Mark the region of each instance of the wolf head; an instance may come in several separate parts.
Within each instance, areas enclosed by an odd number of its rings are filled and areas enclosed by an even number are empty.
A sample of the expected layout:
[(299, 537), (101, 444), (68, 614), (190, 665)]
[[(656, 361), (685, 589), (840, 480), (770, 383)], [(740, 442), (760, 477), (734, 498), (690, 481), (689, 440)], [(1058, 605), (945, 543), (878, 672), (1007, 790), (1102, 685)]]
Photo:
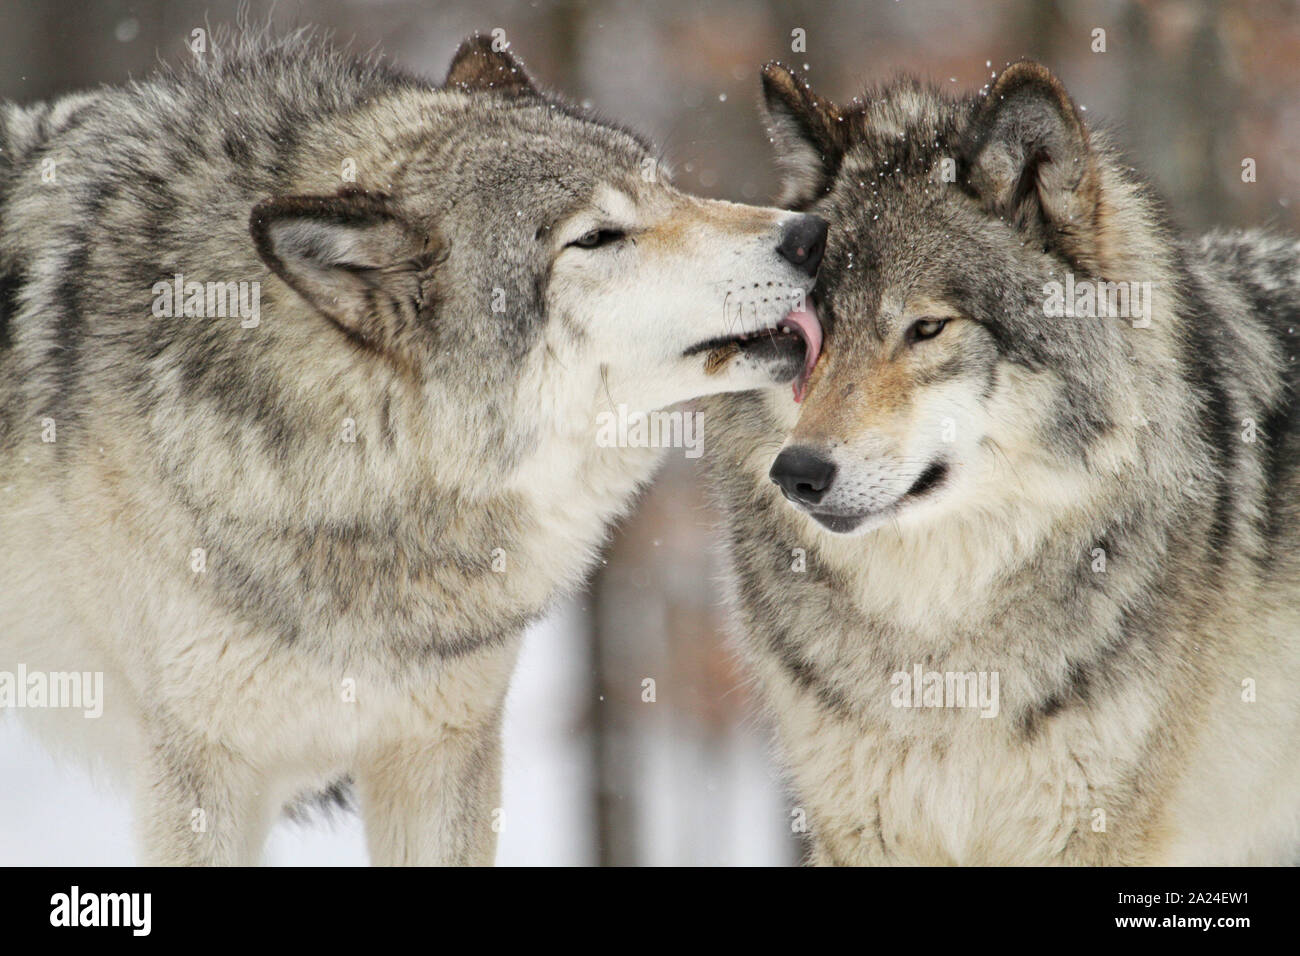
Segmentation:
[[(514, 57), (476, 36), (457, 52), (443, 89), (404, 89), (312, 134), (300, 151), (306, 171), (287, 193), (261, 201), (252, 212), (251, 231), (261, 260), (299, 296), (298, 306), (325, 317), (355, 348), (411, 377), (440, 407), (474, 408), (483, 422), (519, 420), (517, 407), (488, 408), (494, 402), (527, 404), (529, 413), (574, 417), (574, 404), (626, 405), (644, 411), (705, 394), (793, 380), (803, 366), (808, 323), (799, 321), (801, 302), (812, 284), (824, 243), (825, 223), (811, 215), (699, 199), (677, 191), (649, 146), (633, 134), (570, 109), (536, 89)], [(339, 186), (339, 161), (354, 158), (355, 182)]]
[[(832, 228), (817, 294), (828, 340), (801, 409), (780, 402), (788, 435), (769, 475), (793, 504), (832, 532), (862, 534), (895, 519), (902, 527), (966, 505), (986, 506), (1018, 495), (1077, 494), (1082, 482), (1132, 466), (1120, 438), (1159, 414), (1160, 402), (1138, 386), (1171, 360), (1172, 343), (1149, 328), (1153, 293), (1159, 295), (1167, 248), (1148, 201), (1086, 129), (1080, 112), (1057, 79), (1039, 64), (1023, 61), (1008, 67), (982, 96), (953, 98), (915, 82), (897, 82), (844, 109), (815, 94), (800, 78), (777, 64), (766, 67), (763, 79), (770, 130), (786, 172), (785, 203), (829, 219)], [(1080, 315), (1053, 307), (1052, 288), (1074, 290), (1097, 282), (1100, 312), (1126, 303), (1131, 315)]]

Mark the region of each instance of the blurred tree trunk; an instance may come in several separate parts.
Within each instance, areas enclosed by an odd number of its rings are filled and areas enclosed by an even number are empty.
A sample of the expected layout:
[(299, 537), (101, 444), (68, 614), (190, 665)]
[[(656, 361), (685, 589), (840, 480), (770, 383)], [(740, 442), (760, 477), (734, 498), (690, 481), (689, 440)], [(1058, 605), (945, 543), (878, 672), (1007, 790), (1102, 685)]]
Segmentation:
[[(1163, 193), (1179, 196), (1174, 213), (1181, 224), (1193, 230), (1213, 225), (1225, 210), (1232, 210), (1224, 179), (1236, 169), (1222, 169), (1224, 144), (1233, 137), (1224, 133), (1233, 127), (1238, 99), (1226, 69), (1225, 47), (1219, 35), (1221, 7), (1201, 0), (1182, 9), (1192, 21), (1186, 35), (1162, 44), (1168, 49), (1173, 41), (1181, 44), (1164, 55), (1126, 58), (1127, 71), (1126, 132), (1131, 133), (1133, 150), (1150, 157), (1149, 166)], [(1143, 50), (1157, 49), (1149, 10), (1136, 4), (1127, 8), (1123, 19), (1126, 41)]]
[(1058, 69), (1061, 39), (1067, 32), (1067, 20), (1061, 0), (1029, 0), (1018, 7), (1012, 7), (1009, 16), (1009, 34), (1018, 40), (1015, 55), (1034, 59), (1047, 64), (1050, 68)]
[(619, 621), (625, 613), (627, 596), (618, 584), (620, 559), (611, 548), (609, 560), (615, 567), (603, 566), (590, 584), (588, 659), (591, 676), (589, 736), (593, 784), (592, 842), (596, 850), (596, 864), (602, 866), (632, 866), (638, 863), (635, 840), (637, 817), (635, 777), (627, 751), (629, 736), (623, 718), (624, 707), (614, 673), (618, 666), (617, 656), (605, 653), (619, 638)]

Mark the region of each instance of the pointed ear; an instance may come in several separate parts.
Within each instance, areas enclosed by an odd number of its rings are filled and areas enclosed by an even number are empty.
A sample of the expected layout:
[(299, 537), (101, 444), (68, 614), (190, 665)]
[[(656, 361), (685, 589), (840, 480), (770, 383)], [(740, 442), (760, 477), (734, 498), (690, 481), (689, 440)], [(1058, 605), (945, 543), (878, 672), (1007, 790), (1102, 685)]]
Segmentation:
[(1094, 261), (1096, 253), (1096, 215), (1100, 199), (1100, 179), (1097, 160), (1089, 145), (1089, 134), (1076, 107), (1059, 80), (1046, 67), (1031, 61), (1018, 61), (1003, 71), (974, 112), (963, 150), (966, 186), (992, 211), (1020, 229), (1033, 233), (1080, 262)]
[(817, 95), (799, 75), (779, 63), (771, 62), (761, 70), (766, 125), (783, 172), (783, 189), (779, 204), (797, 209), (808, 205), (825, 192), (836, 173), (844, 154), (845, 134), (840, 110), (834, 103)]
[(288, 196), (269, 198), (253, 208), (249, 227), (258, 254), (268, 267), (301, 297), (360, 344), (388, 352), (400, 351), (417, 328), (416, 319), (432, 294), (432, 270), (437, 257), (434, 242), (417, 234), (391, 207), (387, 198), (352, 188), (333, 196)]
[(536, 90), (520, 62), (510, 53), (503, 49), (494, 48), (496, 41), (493, 37), (476, 33), (463, 42), (452, 60), (444, 86), (448, 88), (457, 88), (467, 91), (481, 91), (492, 90), (514, 94), (536, 94)]

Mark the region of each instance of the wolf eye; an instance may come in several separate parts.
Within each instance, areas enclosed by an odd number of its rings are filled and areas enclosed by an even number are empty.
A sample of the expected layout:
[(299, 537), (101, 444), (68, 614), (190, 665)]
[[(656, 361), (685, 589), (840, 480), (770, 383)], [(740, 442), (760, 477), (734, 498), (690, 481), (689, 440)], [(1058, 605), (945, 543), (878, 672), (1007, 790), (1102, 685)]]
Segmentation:
[(941, 332), (948, 323), (949, 319), (924, 319), (914, 322), (911, 326), (908, 333), (909, 340), (914, 342), (934, 338)]
[(594, 248), (619, 241), (625, 237), (625, 231), (614, 229), (595, 229), (584, 234), (568, 245), (583, 248)]

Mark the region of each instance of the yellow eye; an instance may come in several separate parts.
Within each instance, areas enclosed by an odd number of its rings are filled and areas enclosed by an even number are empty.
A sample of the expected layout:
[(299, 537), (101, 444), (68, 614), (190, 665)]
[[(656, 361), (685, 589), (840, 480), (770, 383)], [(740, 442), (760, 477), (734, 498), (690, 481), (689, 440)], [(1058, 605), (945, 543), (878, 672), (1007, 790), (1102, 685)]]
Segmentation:
[(594, 248), (621, 240), (626, 235), (622, 230), (614, 229), (591, 230), (569, 244), (582, 248)]
[(909, 339), (914, 342), (934, 338), (941, 332), (948, 323), (949, 319), (922, 319), (913, 323), (909, 330)]

